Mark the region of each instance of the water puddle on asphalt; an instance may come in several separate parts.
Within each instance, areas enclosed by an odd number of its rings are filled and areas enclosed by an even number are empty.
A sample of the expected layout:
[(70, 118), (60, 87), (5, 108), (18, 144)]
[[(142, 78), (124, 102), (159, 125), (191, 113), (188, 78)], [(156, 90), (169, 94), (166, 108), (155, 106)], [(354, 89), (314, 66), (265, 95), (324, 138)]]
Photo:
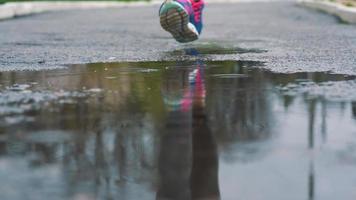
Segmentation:
[(52, 200), (78, 199), (209, 199), (298, 200), (303, 199), (318, 200), (353, 199), (355, 195), (356, 181), (356, 87), (355, 77), (328, 73), (308, 73), (278, 74), (261, 69), (262, 63), (250, 61), (162, 62), (104, 63), (71, 66), (67, 69), (35, 72), (0, 72), (0, 199), (28, 199), (32, 200), (47, 199), (50, 195)]

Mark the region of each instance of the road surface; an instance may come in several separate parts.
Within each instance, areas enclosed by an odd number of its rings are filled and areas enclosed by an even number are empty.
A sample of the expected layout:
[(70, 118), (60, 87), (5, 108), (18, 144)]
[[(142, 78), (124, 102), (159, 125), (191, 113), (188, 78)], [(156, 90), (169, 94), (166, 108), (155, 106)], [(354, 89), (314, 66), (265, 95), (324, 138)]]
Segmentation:
[(349, 25), (340, 23), (337, 18), (323, 13), (301, 7), (292, 2), (257, 2), (253, 3), (217, 4), (207, 4), (204, 16), (205, 27), (200, 40), (194, 43), (184, 45), (177, 43), (165, 32), (160, 27), (158, 17), (158, 5), (152, 6), (101, 10), (71, 11), (47, 13), (0, 22), (0, 70), (51, 69), (68, 64), (114, 61), (136, 61), (140, 60), (151, 61), (163, 60), (192, 59), (190, 57), (171, 54), (176, 50), (193, 47), (198, 48), (204, 48), (208, 46), (212, 50), (217, 47), (230, 48), (254, 49), (267, 50), (263, 53), (246, 52), (226, 55), (220, 52), (220, 55), (209, 55), (207, 59), (224, 60), (245, 60), (266, 61), (266, 68), (279, 72), (316, 71), (330, 71), (347, 74), (356, 74), (356, 26)]

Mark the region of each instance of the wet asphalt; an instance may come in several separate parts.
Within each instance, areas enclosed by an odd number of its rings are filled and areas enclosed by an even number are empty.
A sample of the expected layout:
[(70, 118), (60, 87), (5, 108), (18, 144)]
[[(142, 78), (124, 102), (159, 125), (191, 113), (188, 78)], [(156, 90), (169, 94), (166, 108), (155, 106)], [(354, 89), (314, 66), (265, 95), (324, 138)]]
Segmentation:
[[(249, 60), (266, 62), (264, 67), (277, 72), (330, 71), (345, 74), (356, 74), (356, 26), (341, 23), (337, 18), (323, 13), (298, 6), (295, 2), (257, 2), (255, 3), (220, 4), (207, 4), (204, 16), (204, 22), (205, 26), (200, 40), (196, 42), (187, 44), (179, 44), (172, 39), (169, 34), (161, 29), (157, 15), (159, 5), (147, 7), (139, 7), (99, 10), (53, 12), (24, 17), (0, 22), (0, 69), (4, 71), (13, 70), (31, 70), (52, 69), (72, 64), (99, 62), (180, 60), (188, 60), (196, 58), (174, 53), (189, 48), (207, 48), (212, 51), (204, 55), (199, 59), (212, 60)], [(214, 53), (215, 48), (243, 49), (234, 53)], [(248, 51), (253, 48), (257, 51)]]

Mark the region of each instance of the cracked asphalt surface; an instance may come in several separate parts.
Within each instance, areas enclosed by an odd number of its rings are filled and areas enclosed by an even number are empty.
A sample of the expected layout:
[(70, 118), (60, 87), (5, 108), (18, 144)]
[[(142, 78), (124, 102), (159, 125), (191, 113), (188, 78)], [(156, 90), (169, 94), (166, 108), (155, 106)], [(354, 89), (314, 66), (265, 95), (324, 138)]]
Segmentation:
[(200, 59), (215, 60), (250, 60), (266, 62), (266, 68), (279, 72), (318, 71), (329, 71), (346, 74), (356, 74), (356, 26), (340, 23), (337, 18), (326, 14), (298, 6), (295, 2), (254, 2), (256, 3), (212, 4), (207, 5), (204, 14), (205, 27), (200, 40), (189, 44), (179, 44), (172, 39), (169, 34), (161, 29), (157, 15), (158, 5), (143, 7), (71, 11), (47, 13), (0, 22), (0, 67), (1, 71), (18, 70), (32, 70), (53, 69), (71, 64), (98, 62), (180, 60), (185, 59), (195, 59), (189, 56), (171, 54), (177, 50), (188, 48), (198, 48), (205, 45), (234, 48), (267, 50), (265, 51), (228, 54), (207, 54)]

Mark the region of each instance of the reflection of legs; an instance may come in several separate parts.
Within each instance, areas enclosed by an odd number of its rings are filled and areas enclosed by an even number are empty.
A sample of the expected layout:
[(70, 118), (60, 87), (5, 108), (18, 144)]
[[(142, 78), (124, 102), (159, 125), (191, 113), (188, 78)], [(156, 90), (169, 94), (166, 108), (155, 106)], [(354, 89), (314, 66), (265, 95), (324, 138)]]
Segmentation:
[(191, 171), (191, 121), (190, 112), (173, 111), (168, 114), (167, 122), (161, 137), (161, 146), (159, 158), (159, 173), (160, 177), (159, 186), (157, 194), (157, 199), (162, 200), (190, 200), (190, 192), (189, 183)]
[(217, 148), (211, 131), (208, 126), (208, 120), (204, 110), (204, 104), (202, 99), (194, 99), (193, 108), (193, 162), (191, 178), (191, 187), (192, 199), (211, 200), (220, 199), (220, 195), (218, 183), (218, 159)]
[(309, 188), (308, 194), (308, 198), (309, 200), (313, 200), (314, 198), (315, 181), (314, 166), (313, 156), (314, 154), (313, 149), (314, 151), (314, 133), (315, 115), (316, 105), (317, 103), (315, 99), (312, 99), (309, 103), (309, 117), (308, 122), (309, 120), (308, 131), (308, 140), (309, 146), (308, 146), (311, 151), (312, 155), (310, 162), (310, 166), (308, 180), (308, 190)]
[[(211, 200), (220, 199), (218, 184), (218, 161), (217, 148), (212, 133), (209, 128), (207, 117), (204, 110), (205, 106), (205, 88), (203, 76), (203, 68), (199, 66), (200, 67), (189, 74), (191, 81), (190, 95), (183, 95), (179, 109), (174, 111), (169, 112), (166, 124), (161, 140), (161, 146), (159, 160), (159, 165), (160, 181), (157, 195), (157, 199), (182, 199), (187, 200), (192, 199)], [(173, 90), (172, 84), (168, 84), (171, 94)], [(194, 96), (193, 105), (191, 108), (192, 96)], [(165, 98), (169, 96), (166, 91)]]
[(352, 102), (352, 109), (353, 115), (356, 119), (356, 102)]
[(315, 181), (314, 166), (314, 162), (311, 158), (309, 170), (308, 183), (308, 190), (309, 188), (308, 195), (308, 199), (310, 200), (314, 200), (314, 195), (315, 185)]

